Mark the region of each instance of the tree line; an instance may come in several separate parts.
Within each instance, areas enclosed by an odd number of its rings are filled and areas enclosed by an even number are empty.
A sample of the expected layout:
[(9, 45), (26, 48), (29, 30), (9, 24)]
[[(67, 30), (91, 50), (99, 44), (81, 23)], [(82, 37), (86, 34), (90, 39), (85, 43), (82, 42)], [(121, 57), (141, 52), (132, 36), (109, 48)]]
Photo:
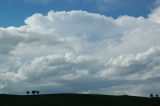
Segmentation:
[(159, 95), (157, 93), (155, 96), (152, 94), (150, 94), (151, 99), (152, 98), (155, 97), (159, 97)]
[(31, 90), (33, 91), (26, 91), (26, 94), (29, 95), (30, 94), (35, 95), (39, 95), (40, 92), (35, 90)]

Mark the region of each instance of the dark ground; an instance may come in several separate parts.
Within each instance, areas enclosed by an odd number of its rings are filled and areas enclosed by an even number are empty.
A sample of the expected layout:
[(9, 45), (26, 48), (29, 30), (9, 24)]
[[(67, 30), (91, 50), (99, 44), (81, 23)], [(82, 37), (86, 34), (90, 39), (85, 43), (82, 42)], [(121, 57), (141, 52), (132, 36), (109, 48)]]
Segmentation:
[(48, 95), (33, 95), (35, 96), (29, 95), (0, 95), (0, 106), (160, 106), (160, 98), (147, 98), (143, 97), (125, 96), (116, 96), (98, 95), (80, 94), (52, 94)]

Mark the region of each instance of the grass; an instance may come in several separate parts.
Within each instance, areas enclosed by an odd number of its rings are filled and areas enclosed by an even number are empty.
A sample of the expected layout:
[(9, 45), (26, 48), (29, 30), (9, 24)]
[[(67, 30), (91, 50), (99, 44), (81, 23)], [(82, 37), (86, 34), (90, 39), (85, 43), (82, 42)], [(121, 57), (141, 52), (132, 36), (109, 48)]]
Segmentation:
[(160, 98), (149, 98), (143, 97), (125, 96), (117, 96), (101, 95), (83, 94), (50, 94), (48, 95), (0, 95), (0, 106), (160, 106)]

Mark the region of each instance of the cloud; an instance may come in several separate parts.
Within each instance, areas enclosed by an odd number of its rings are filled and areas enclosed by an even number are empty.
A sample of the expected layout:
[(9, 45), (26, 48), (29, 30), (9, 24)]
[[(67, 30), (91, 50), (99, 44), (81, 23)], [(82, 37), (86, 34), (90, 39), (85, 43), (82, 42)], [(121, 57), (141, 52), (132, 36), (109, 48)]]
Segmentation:
[(151, 20), (157, 23), (160, 23), (160, 19), (158, 18), (160, 15), (160, 7), (158, 7), (152, 10), (154, 12), (149, 15), (149, 16)]
[[(160, 39), (159, 35), (160, 31), (158, 18), (159, 10), (154, 10), (147, 18), (141, 17), (122, 16), (115, 19), (103, 15), (91, 13), (84, 11), (51, 11), (46, 15), (37, 13), (25, 19), (25, 25), (17, 27), (0, 28), (0, 56), (1, 60), (0, 71), (0, 92), (5, 93), (14, 93), (23, 94), (26, 90), (39, 89), (42, 93), (65, 92), (95, 93), (110, 94), (123, 94), (125, 93), (135, 95), (146, 95), (155, 91), (156, 91), (155, 87), (159, 88), (159, 84), (158, 80), (160, 77), (159, 70), (160, 61), (159, 63), (160, 55)], [(155, 82), (151, 84), (150, 82)]]
[(13, 34), (7, 31), (9, 30), (2, 28), (0, 28), (0, 54), (3, 55), (7, 54), (12, 50), (19, 44), (17, 43), (20, 43), (23, 38), (22, 37), (15, 34), (16, 33)]
[[(102, 77), (109, 79), (113, 78), (114, 80), (116, 78), (120, 79), (137, 80), (141, 79), (145, 80), (150, 78), (159, 77), (159, 73), (156, 67), (160, 63), (156, 60), (159, 59), (160, 51), (159, 51), (160, 49), (158, 48), (150, 48), (149, 50), (143, 53), (139, 53), (135, 55), (129, 54), (131, 55), (122, 55), (115, 58), (111, 58), (110, 60), (106, 62), (105, 67), (106, 65), (106, 70), (103, 70), (98, 74)], [(150, 71), (151, 70), (153, 71)]]

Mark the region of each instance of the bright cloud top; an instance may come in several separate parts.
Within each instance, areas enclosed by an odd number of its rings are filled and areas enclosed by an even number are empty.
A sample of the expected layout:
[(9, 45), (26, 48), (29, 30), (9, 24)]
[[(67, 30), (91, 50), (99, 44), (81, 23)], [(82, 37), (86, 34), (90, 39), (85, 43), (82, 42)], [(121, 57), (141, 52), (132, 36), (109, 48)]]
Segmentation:
[(29, 89), (40, 89), (43, 93), (66, 92), (93, 93), (114, 94), (148, 95), (150, 93), (154, 93), (160, 88), (158, 80), (160, 77), (160, 41), (159, 33), (160, 33), (159, 7), (146, 18), (142, 17), (137, 18), (128, 16), (122, 16), (116, 19), (98, 14), (95, 14), (83, 11), (61, 11), (59, 12), (51, 11), (46, 15), (37, 13), (25, 20), (25, 25), (20, 27), (16, 27), (0, 28), (0, 59), (1, 57), (0, 66), (0, 92), (5, 93), (21, 93)]

